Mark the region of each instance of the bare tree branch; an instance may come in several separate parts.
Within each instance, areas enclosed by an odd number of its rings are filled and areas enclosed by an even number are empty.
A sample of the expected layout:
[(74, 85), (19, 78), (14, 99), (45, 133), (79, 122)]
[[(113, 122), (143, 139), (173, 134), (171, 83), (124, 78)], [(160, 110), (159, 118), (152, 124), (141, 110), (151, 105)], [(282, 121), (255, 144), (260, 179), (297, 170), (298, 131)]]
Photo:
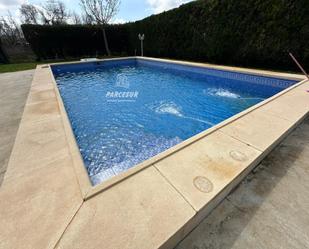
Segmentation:
[(69, 16), (68, 12), (64, 3), (59, 0), (49, 0), (42, 6), (42, 10), (40, 10), (40, 15), (41, 13), (43, 23), (46, 24), (50, 24), (55, 25), (64, 24), (66, 23)]
[(77, 13), (73, 11), (70, 15), (71, 22), (76, 25), (78, 24), (82, 24), (83, 22), (82, 17)]
[(119, 11), (120, 1), (121, 0), (80, 0), (81, 6), (82, 6), (86, 16), (88, 16), (92, 18), (97, 24), (102, 26), (102, 32), (104, 40), (106, 50), (108, 55), (110, 55), (107, 38), (106, 36), (105, 27), (112, 19), (117, 13)]
[(19, 10), (20, 11), (22, 23), (29, 24), (37, 24), (39, 23), (39, 19), (40, 13), (38, 9), (34, 5), (28, 4), (22, 4)]
[(82, 18), (82, 22), (83, 24), (90, 25), (95, 24), (95, 22), (92, 16), (87, 15), (89, 14), (84, 13), (81, 18)]
[(19, 25), (17, 23), (12, 16), (12, 15), (9, 11), (8, 14), (6, 17), (0, 17), (0, 36), (4, 44), (8, 45), (9, 46), (16, 46), (16, 45), (24, 42), (24, 37)]

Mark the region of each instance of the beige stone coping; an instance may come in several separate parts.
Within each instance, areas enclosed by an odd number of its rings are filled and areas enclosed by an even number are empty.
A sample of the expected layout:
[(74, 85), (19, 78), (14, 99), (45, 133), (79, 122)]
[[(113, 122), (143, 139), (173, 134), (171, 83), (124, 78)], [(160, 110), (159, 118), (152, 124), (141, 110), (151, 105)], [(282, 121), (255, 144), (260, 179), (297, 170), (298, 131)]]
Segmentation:
[(59, 110), (54, 88), (49, 76), (49, 68), (43, 69), (38, 67), (35, 72), (31, 88), (24, 111), (3, 183), (0, 189), (0, 248), (54, 248), (63, 233), (83, 203), (83, 199), (73, 167), (64, 131), (62, 118)]
[[(309, 113), (309, 84), (301, 75), (278, 73), (256, 70), (177, 61), (171, 62), (287, 79), (303, 81), (211, 128), (103, 183), (92, 188), (80, 154), (61, 98), (50, 68), (45, 66), (37, 67), (23, 116), (0, 194), (0, 248), (9, 248), (61, 248), (172, 248), (208, 214), (269, 152), (276, 145)], [(170, 61), (144, 57), (142, 59), (170, 62)]]

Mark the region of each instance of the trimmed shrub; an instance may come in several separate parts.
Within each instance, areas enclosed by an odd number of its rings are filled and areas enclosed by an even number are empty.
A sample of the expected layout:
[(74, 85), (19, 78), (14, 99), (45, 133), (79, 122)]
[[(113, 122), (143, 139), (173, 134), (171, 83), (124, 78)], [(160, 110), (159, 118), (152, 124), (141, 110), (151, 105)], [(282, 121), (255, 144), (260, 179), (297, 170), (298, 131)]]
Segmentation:
[[(39, 60), (44, 59), (68, 58), (103, 55), (106, 53), (101, 31), (100, 27), (93, 25), (52, 25), (54, 26), (46, 25), (22, 25), (22, 27), (26, 40), (30, 43), (31, 47)], [(128, 49), (127, 42), (127, 28), (121, 25), (114, 25), (107, 28), (107, 31), (110, 49), (116, 54), (120, 54), (126, 52)]]
[(8, 57), (6, 53), (3, 48), (3, 45), (1, 39), (0, 40), (0, 64), (3, 63), (9, 63)]

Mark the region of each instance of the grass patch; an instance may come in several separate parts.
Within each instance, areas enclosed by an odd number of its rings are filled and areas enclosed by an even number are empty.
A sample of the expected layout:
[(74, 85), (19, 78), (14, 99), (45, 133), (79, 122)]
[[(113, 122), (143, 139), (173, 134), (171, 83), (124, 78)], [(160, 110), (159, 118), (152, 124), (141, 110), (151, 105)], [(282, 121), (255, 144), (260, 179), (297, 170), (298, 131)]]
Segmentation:
[(32, 62), (28, 63), (24, 63), (8, 64), (0, 64), (0, 73), (13, 72), (21, 71), (26, 70), (35, 69), (35, 68), (38, 63)]

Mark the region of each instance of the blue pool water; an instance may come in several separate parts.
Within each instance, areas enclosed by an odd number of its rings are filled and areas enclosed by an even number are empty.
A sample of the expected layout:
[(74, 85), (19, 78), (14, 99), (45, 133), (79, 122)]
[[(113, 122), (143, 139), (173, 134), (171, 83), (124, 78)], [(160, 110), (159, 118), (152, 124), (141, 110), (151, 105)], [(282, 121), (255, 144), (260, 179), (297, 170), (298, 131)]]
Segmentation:
[(163, 151), (197, 134), (254, 105), (292, 85), (294, 82), (280, 79), (261, 77), (224, 71), (142, 60), (130, 59), (99, 63), (87, 63), (72, 65), (53, 66), (53, 71), (86, 167), (93, 184), (95, 185), (110, 178)]

